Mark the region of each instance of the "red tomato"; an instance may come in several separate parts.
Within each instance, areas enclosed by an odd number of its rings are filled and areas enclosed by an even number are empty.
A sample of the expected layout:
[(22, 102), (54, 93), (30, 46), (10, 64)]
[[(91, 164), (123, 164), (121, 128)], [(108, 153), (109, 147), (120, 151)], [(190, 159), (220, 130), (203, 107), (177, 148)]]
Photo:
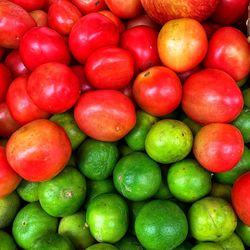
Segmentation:
[(28, 76), (20, 76), (13, 81), (8, 89), (6, 101), (10, 112), (15, 121), (21, 125), (23, 125), (31, 121), (42, 118), (48, 118), (50, 114), (42, 110), (37, 107), (29, 96), (27, 92), (26, 87), (28, 79)]
[(242, 222), (249, 226), (250, 228), (250, 212), (249, 214), (250, 208), (250, 195), (249, 197), (250, 191), (250, 172), (247, 172), (239, 177), (234, 183), (232, 189), (231, 194), (232, 200), (232, 204), (234, 208), (236, 213)]
[(133, 57), (129, 51), (116, 47), (110, 46), (109, 47), (105, 47), (95, 50), (88, 58), (85, 65), (85, 73), (88, 80), (91, 85), (96, 88), (101, 89), (119, 89), (128, 85), (133, 77), (134, 73), (134, 61)]
[(0, 104), (0, 137), (7, 138), (21, 126), (14, 120), (9, 111), (7, 104), (5, 102)]
[(51, 28), (63, 35), (68, 35), (70, 32), (73, 26), (80, 18), (82, 16), (80, 12), (77, 7), (70, 2), (65, 0), (61, 0), (54, 3), (50, 6), (50, 7), (48, 11), (48, 23)]
[(26, 10), (27, 11), (31, 11), (35, 10), (42, 9), (44, 8), (47, 2), (47, 0), (9, 0), (12, 2), (20, 6)]
[(0, 198), (2, 198), (8, 195), (14, 191), (20, 182), (21, 181), (21, 177), (12, 169), (8, 162), (6, 158), (6, 154), (5, 149), (4, 147), (0, 146)]
[(80, 63), (84, 63), (89, 55), (95, 50), (101, 47), (112, 45), (116, 46), (119, 41), (119, 31), (117, 27), (110, 19), (103, 15), (99, 13), (90, 13), (81, 18), (76, 23), (73, 27), (70, 33), (69, 40), (69, 46), (71, 51), (74, 56)]
[(116, 141), (122, 138), (134, 127), (136, 120), (136, 115), (134, 106), (130, 99), (126, 96), (120, 92), (115, 90), (94, 90), (83, 93), (75, 107), (74, 112), (74, 116), (77, 123), (80, 129), (89, 136), (97, 140), (104, 141)]
[(10, 84), (12, 80), (12, 78), (11, 74), (9, 70), (5, 65), (0, 63), (0, 103), (4, 101), (5, 100), (7, 91)]
[(122, 34), (121, 39), (121, 47), (130, 51), (132, 54), (135, 60), (136, 68), (137, 71), (143, 71), (147, 69), (152, 66), (159, 65), (160, 61), (157, 49), (157, 40), (158, 34), (157, 30), (154, 29), (148, 26), (137, 26), (132, 28), (128, 29)]
[(231, 27), (224, 27), (219, 29), (215, 32), (210, 40), (206, 57), (204, 61), (204, 66), (207, 68), (213, 68), (220, 69), (226, 72), (232, 76), (236, 81), (241, 80), (249, 74), (250, 70), (250, 48), (246, 38), (240, 31), (235, 28)]
[(157, 116), (163, 116), (168, 114), (175, 110), (179, 105), (181, 101), (182, 91), (182, 86), (180, 81), (178, 77), (175, 72), (163, 66), (155, 66), (143, 72), (138, 75), (135, 80), (133, 86), (133, 95), (137, 104), (146, 112), (152, 115)]
[(193, 152), (198, 162), (206, 169), (212, 172), (224, 172), (229, 170), (233, 168), (240, 160), (243, 154), (244, 148), (244, 141), (242, 136), (240, 132), (237, 128), (230, 124), (218, 123), (213, 123), (204, 126), (199, 130), (194, 139)]
[(47, 27), (36, 27), (29, 30), (23, 37), (20, 43), (20, 47), (19, 49), (20, 55), (24, 63), (30, 70), (34, 70), (38, 66), (45, 63), (50, 62), (59, 62), (65, 64), (69, 64), (70, 58), (69, 51), (64, 40), (62, 36), (55, 31)]
[(34, 10), (29, 13), (35, 21), (37, 26), (40, 27), (47, 27), (48, 25), (48, 16), (46, 12), (42, 10)]
[(20, 40), (25, 33), (30, 29), (36, 25), (36, 24), (32, 17), (21, 7), (9, 1), (4, 0), (0, 0), (0, 21), (1, 25), (0, 34), (0, 46), (6, 48), (14, 49), (19, 47), (19, 44)]
[(230, 122), (236, 118), (240, 113), (243, 107), (244, 103), (241, 91), (240, 90), (233, 78), (226, 73), (220, 70), (212, 69), (206, 69), (197, 72), (190, 76), (185, 82), (183, 88), (182, 107), (184, 111), (190, 118), (199, 123), (204, 124), (213, 123), (217, 122), (226, 123)]
[(152, 20), (147, 14), (142, 14), (134, 18), (128, 20), (127, 23), (127, 29), (134, 27), (143, 25), (145, 26), (149, 26), (149, 27), (157, 29), (157, 30), (160, 29), (160, 25)]
[(96, 12), (102, 10), (104, 10), (106, 7), (105, 0), (72, 0), (72, 3), (76, 6), (77, 6), (80, 11), (84, 14), (87, 14), (92, 12)]
[(11, 166), (20, 176), (29, 181), (43, 181), (51, 179), (59, 173), (66, 166), (71, 154), (71, 143), (63, 128), (51, 121), (46, 119), (40, 119), (31, 122), (23, 126), (14, 133), (12, 134), (7, 143), (6, 149), (6, 153), (8, 161)]
[(53, 62), (40, 65), (32, 72), (28, 80), (27, 87), (27, 91), (29, 95), (36, 105), (41, 109), (52, 114), (64, 112), (71, 108), (77, 100), (80, 94), (80, 82), (76, 76), (69, 67), (63, 64)]

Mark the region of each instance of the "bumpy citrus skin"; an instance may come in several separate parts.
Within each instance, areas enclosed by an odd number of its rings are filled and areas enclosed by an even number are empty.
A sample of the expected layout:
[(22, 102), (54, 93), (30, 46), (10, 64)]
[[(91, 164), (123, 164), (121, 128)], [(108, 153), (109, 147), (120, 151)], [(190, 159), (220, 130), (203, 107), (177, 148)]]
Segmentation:
[(118, 250), (118, 248), (110, 244), (106, 243), (98, 243), (96, 244), (89, 246), (91, 247), (86, 248), (86, 250)]
[(191, 249), (194, 250), (209, 250), (207, 249), (212, 250), (223, 250), (224, 248), (216, 243), (208, 242), (202, 242), (198, 244)]
[(221, 242), (218, 242), (219, 245), (223, 247), (223, 249), (230, 250), (235, 250), (233, 249), (241, 250), (245, 250), (244, 244), (243, 243), (241, 239), (237, 234), (233, 233), (230, 237), (225, 240)]
[(8, 250), (16, 250), (18, 249), (16, 244), (12, 237), (6, 232), (1, 230), (0, 231), (0, 235), (1, 249)]

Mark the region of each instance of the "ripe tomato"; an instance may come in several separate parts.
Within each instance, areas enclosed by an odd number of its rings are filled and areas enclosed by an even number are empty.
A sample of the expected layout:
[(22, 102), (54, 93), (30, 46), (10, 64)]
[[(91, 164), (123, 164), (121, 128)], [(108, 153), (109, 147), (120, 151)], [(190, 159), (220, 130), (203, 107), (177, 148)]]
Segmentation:
[(116, 141), (122, 138), (134, 127), (136, 120), (136, 115), (134, 106), (131, 100), (126, 96), (120, 92), (115, 90), (91, 90), (93, 91), (88, 91), (82, 94), (78, 102), (75, 107), (74, 112), (74, 116), (77, 123), (80, 129), (89, 136), (97, 140), (106, 141)]
[(55, 62), (39, 65), (31, 74), (28, 80), (27, 87), (27, 93), (38, 107), (43, 110), (52, 114), (64, 112), (71, 108), (75, 103), (80, 95), (80, 82), (76, 76), (69, 67), (63, 64)]
[(36, 26), (41, 27), (47, 27), (48, 25), (48, 16), (46, 12), (42, 10), (34, 10), (29, 13), (35, 21), (36, 22)]
[(182, 90), (182, 86), (180, 81), (178, 77), (174, 71), (163, 66), (154, 66), (143, 72), (138, 75), (135, 80), (133, 86), (133, 95), (137, 104), (146, 112), (152, 115), (157, 116), (163, 116), (168, 114), (175, 110), (181, 102)]
[(40, 119), (31, 122), (23, 126), (14, 133), (12, 134), (7, 143), (6, 150), (7, 159), (11, 166), (20, 176), (29, 181), (43, 181), (51, 179), (61, 171), (62, 171), (69, 159), (71, 154), (71, 143), (63, 128), (51, 121), (46, 119)]
[(5, 100), (7, 91), (12, 79), (12, 78), (11, 74), (9, 70), (4, 64), (0, 63), (0, 103), (4, 101)]
[(229, 170), (233, 168), (240, 160), (243, 154), (244, 148), (244, 141), (242, 136), (240, 132), (237, 128), (230, 124), (220, 123), (213, 123), (204, 126), (199, 130), (194, 139), (193, 151), (196, 159), (203, 167), (212, 172), (224, 172)]
[(8, 195), (14, 191), (20, 182), (21, 181), (21, 177), (12, 169), (8, 162), (6, 158), (6, 154), (5, 149), (4, 147), (0, 146), (0, 198), (4, 198), (3, 197)]
[(76, 6), (77, 6), (80, 11), (84, 14), (86, 14), (99, 11), (105, 9), (106, 9), (106, 7), (105, 0), (72, 0), (72, 3)]
[(237, 214), (241, 221), (250, 227), (250, 212), (249, 214), (250, 208), (250, 195), (249, 197), (250, 189), (250, 172), (247, 172), (239, 177), (234, 183), (232, 189), (231, 193), (232, 201), (233, 206)]
[(30, 11), (36, 10), (39, 9), (43, 9), (45, 6), (47, 2), (47, 0), (9, 0), (12, 2), (20, 6), (25, 9), (25, 10), (29, 12)]
[(236, 118), (240, 113), (243, 107), (244, 103), (242, 94), (237, 84), (231, 76), (224, 72), (220, 70), (214, 69), (204, 69), (206, 70), (201, 70), (191, 75), (185, 82), (183, 86), (182, 108), (187, 115), (188, 116), (195, 121), (201, 124), (205, 124), (219, 122), (226, 123), (230, 122)]
[(90, 84), (94, 87), (100, 89), (120, 89), (124, 87), (129, 84), (129, 83), (133, 77), (134, 73), (134, 61), (133, 57), (130, 52), (121, 48), (116, 47), (112, 46), (108, 46), (96, 50), (89, 56), (86, 62), (85, 66), (85, 70), (86, 76)]

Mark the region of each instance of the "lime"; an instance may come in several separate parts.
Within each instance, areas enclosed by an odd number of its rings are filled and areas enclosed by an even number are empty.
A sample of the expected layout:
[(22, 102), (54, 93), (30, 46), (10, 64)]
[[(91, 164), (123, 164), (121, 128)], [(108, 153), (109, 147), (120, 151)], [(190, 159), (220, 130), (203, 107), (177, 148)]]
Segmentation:
[(243, 93), (244, 103), (246, 107), (250, 108), (250, 88), (246, 88), (242, 93)]
[(173, 196), (170, 191), (168, 185), (166, 181), (162, 178), (160, 186), (158, 190), (153, 197), (153, 198), (158, 199), (168, 199), (172, 197), (173, 197)]
[(125, 235), (122, 239), (115, 244), (118, 249), (121, 250), (144, 250), (144, 249), (138, 241), (136, 237), (134, 236), (129, 235)]
[(26, 180), (23, 179), (19, 185), (16, 190), (19, 196), (25, 201), (29, 202), (33, 202), (38, 201), (38, 190), (39, 182), (30, 182)]
[(67, 164), (66, 165), (74, 167), (77, 167), (77, 162), (76, 155), (75, 154), (71, 154), (71, 156)]
[(186, 217), (183, 211), (173, 202), (165, 200), (153, 200), (145, 204), (140, 210), (136, 218), (135, 225), (135, 230), (137, 238), (142, 245), (147, 249), (153, 250), (157, 250), (161, 249), (168, 250), (175, 248), (179, 245), (186, 239), (188, 231), (188, 225)]
[(71, 111), (66, 111), (68, 112), (57, 114), (56, 114), (50, 117), (50, 120), (56, 123), (62, 127), (63, 127), (70, 140), (72, 147), (73, 150), (77, 148), (86, 138), (87, 137), (79, 128), (77, 124), (74, 119), (73, 112)]
[(217, 243), (222, 246), (224, 250), (245, 250), (244, 244), (243, 243), (239, 236), (237, 236), (234, 232), (230, 237), (224, 240), (225, 241), (223, 241)]
[(189, 210), (188, 215), (191, 235), (196, 239), (200, 241), (215, 241), (215, 242), (224, 240), (230, 236), (234, 231), (236, 227), (237, 223), (237, 218), (232, 207), (228, 202), (221, 198), (215, 197), (205, 197), (193, 203)]
[(186, 202), (192, 202), (197, 200), (205, 196), (211, 191), (212, 185), (211, 177), (210, 173), (200, 166), (198, 162), (192, 159), (185, 159), (171, 165), (168, 172), (167, 177), (167, 181), (170, 191), (173, 195), (173, 196), (181, 201)]
[(138, 110), (136, 114), (136, 124), (134, 128), (125, 136), (125, 140), (129, 147), (134, 151), (143, 151), (145, 148), (145, 139), (148, 132), (152, 126), (153, 124), (157, 122), (158, 118), (147, 113), (141, 110)]
[(25, 206), (19, 211), (14, 220), (12, 228), (12, 232), (15, 240), (19, 246), (25, 249), (30, 248), (35, 241), (42, 236), (49, 233), (56, 233), (58, 224), (58, 219), (49, 215), (43, 210), (38, 202), (33, 202)]
[(72, 167), (66, 167), (62, 172), (52, 179), (47, 181), (41, 182), (39, 185), (38, 191), (39, 201), (42, 207), (49, 215), (57, 217), (63, 217), (74, 213), (80, 208), (83, 203), (85, 199), (86, 191), (86, 181), (84, 176), (76, 169)]
[(194, 136), (196, 135), (199, 130), (202, 126), (196, 122), (192, 120), (192, 119), (185, 115), (184, 114), (181, 118), (181, 121), (185, 123), (191, 130)]
[(223, 247), (216, 243), (208, 242), (204, 242), (200, 243), (196, 245), (192, 248), (190, 249), (193, 250), (226, 250)]
[(161, 172), (160, 168), (156, 162), (152, 160), (149, 156), (144, 153), (140, 152), (135, 152), (121, 158), (116, 165), (113, 172), (113, 179), (114, 185), (118, 192), (128, 199), (136, 201), (141, 201), (149, 198), (153, 196), (158, 190), (160, 186), (161, 180)]
[(99, 141), (92, 139), (86, 139), (81, 145), (78, 151), (78, 163), (80, 171), (88, 178), (94, 180), (101, 180), (105, 179), (111, 175), (114, 167), (117, 161), (119, 156), (119, 152), (116, 144), (112, 142), (105, 142)]
[(91, 234), (90, 233), (88, 226), (86, 224), (86, 215), (85, 211), (80, 211), (76, 213), (75, 214), (63, 217), (59, 222), (58, 233), (69, 239), (74, 245), (77, 249), (84, 249), (93, 244), (95, 241)]
[(187, 156), (190, 152), (192, 148), (193, 140), (192, 132), (188, 126), (184, 123), (180, 121), (176, 120), (168, 119), (164, 119), (154, 124), (148, 133), (145, 142), (145, 147), (146, 151), (151, 158), (156, 161), (162, 163), (166, 164), (175, 162), (181, 160)]
[(231, 191), (232, 187), (230, 185), (224, 184), (213, 182), (212, 187), (210, 194), (210, 196), (223, 198), (224, 199), (228, 201), (229, 202), (231, 202)]
[(6, 232), (2, 230), (0, 230), (0, 250), (17, 250), (17, 246), (13, 238)]
[(92, 235), (97, 241), (101, 242), (114, 243), (120, 240), (125, 234), (128, 228), (128, 208), (126, 203), (124, 199), (120, 195), (116, 194), (101, 194), (94, 198), (90, 203), (87, 209), (86, 218), (88, 226), (89, 224), (90, 231)]
[(117, 250), (119, 249), (114, 246), (110, 244), (106, 243), (98, 243), (96, 244), (95, 244), (85, 249), (88, 250)]
[(7, 196), (0, 198), (0, 227), (1, 229), (6, 227), (10, 225), (14, 219), (20, 207), (21, 203), (20, 199), (16, 192), (13, 192)]
[(238, 220), (236, 231), (236, 232), (239, 236), (246, 246), (250, 247), (250, 226), (249, 226), (245, 224), (240, 220)]
[(118, 146), (118, 147), (121, 157), (125, 156), (133, 152), (135, 152), (130, 148), (128, 148), (130, 147), (125, 144), (123, 143)]
[(185, 240), (182, 244), (175, 248), (173, 249), (176, 250), (191, 250), (193, 246), (190, 242), (186, 241)]

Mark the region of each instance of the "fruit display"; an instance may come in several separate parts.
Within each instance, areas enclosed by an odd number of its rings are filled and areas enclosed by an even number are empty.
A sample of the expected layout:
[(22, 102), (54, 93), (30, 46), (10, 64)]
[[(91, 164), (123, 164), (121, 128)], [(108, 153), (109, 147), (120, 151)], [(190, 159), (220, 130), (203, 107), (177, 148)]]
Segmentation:
[(34, 0), (0, 0), (0, 250), (226, 250), (250, 250), (250, 6), (249, 0)]

